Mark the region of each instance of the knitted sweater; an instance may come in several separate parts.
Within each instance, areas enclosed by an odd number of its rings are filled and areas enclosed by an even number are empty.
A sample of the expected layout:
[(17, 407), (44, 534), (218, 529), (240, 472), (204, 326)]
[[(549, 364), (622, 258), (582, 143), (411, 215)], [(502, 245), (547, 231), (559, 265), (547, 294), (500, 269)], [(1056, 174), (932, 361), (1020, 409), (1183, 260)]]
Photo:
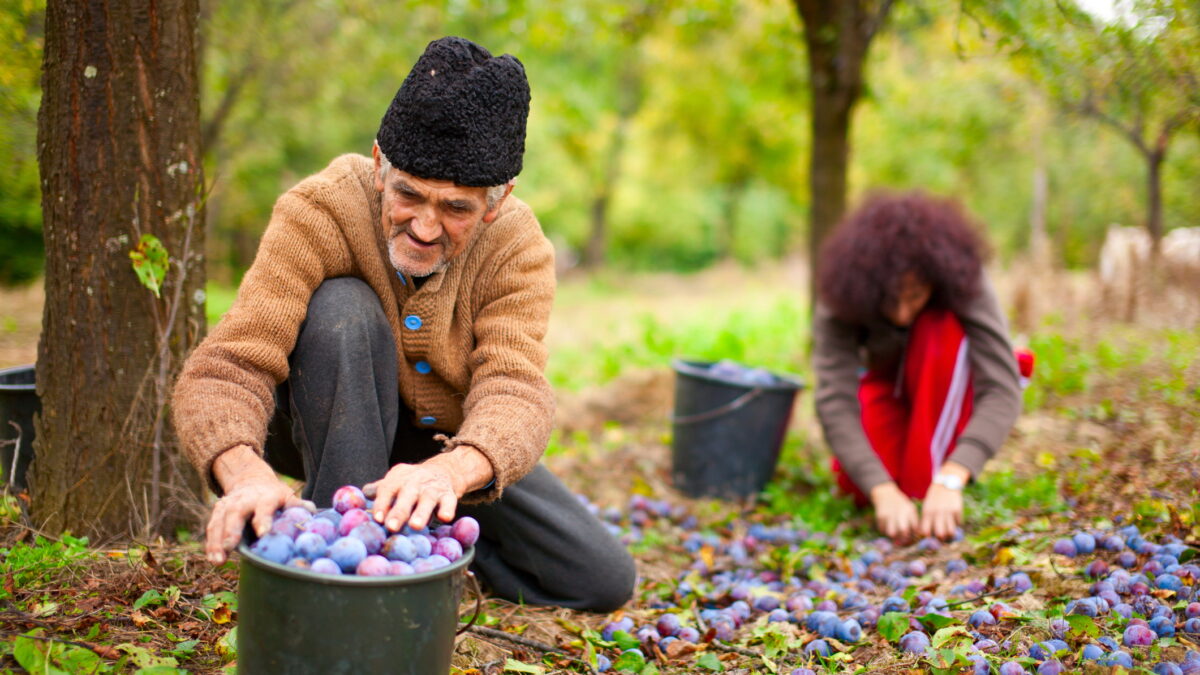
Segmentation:
[[(187, 457), (216, 492), (221, 492), (212, 475), (212, 463), (221, 452), (244, 443), (261, 455), (268, 424), (275, 410), (274, 387), (289, 377), (288, 361), (313, 292), (326, 279), (345, 276), (363, 279), (379, 297), (397, 346), (400, 396), (414, 415), (413, 424), (449, 434), (446, 451), (465, 443), (478, 449), (491, 463), (496, 483), (487, 491), (471, 493), (471, 501), (493, 500), (535, 466), (545, 448), (553, 424), (554, 394), (543, 373), (548, 353), (543, 343), (555, 288), (553, 249), (529, 207), (510, 194), (493, 223), (479, 223), (473, 240), (445, 269), (427, 278), (420, 288), (398, 274), (389, 261), (381, 228), (381, 198), (375, 187), (372, 159), (359, 155), (344, 155), (279, 197), (253, 263), (244, 278), (232, 308), (188, 358), (175, 386), (172, 407), (173, 421)], [(421, 360), (429, 365), (428, 372), (419, 372), (414, 365)]]
[[(863, 429), (858, 395), (860, 367), (888, 371), (898, 368), (907, 344), (907, 330), (892, 325), (881, 319), (865, 326), (851, 325), (836, 319), (824, 305), (818, 304), (813, 326), (815, 372), (818, 382), (815, 396), (816, 408), (827, 442), (852, 481), (865, 493), (877, 485), (891, 480), (889, 473), (871, 447)], [(988, 459), (995, 455), (1017, 418), (1021, 405), (1017, 364), (1008, 335), (1007, 324), (989, 280), (984, 276), (979, 294), (958, 317), (968, 338), (968, 354), (974, 390), (972, 415), (949, 458), (964, 466), (976, 477)]]

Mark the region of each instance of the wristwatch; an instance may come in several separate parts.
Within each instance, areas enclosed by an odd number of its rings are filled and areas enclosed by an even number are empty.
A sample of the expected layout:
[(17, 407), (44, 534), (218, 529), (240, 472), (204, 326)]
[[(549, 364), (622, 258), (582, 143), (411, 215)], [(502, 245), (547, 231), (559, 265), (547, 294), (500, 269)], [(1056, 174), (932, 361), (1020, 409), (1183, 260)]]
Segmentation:
[(962, 478), (956, 475), (942, 472), (939, 472), (933, 477), (932, 482), (951, 490), (960, 491), (964, 488), (965, 484)]

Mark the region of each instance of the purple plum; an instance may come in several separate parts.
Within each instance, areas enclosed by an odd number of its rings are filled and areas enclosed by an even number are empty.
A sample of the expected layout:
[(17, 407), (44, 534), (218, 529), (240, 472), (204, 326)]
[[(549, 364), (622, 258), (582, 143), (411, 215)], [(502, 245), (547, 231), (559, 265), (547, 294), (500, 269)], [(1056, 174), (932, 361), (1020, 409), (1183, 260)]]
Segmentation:
[(1151, 629), (1145, 626), (1131, 623), (1125, 630), (1123, 636), (1123, 644), (1127, 646), (1148, 646), (1152, 644), (1157, 637)]
[(922, 632), (913, 631), (902, 636), (899, 641), (899, 646), (904, 652), (914, 654), (924, 654), (926, 650), (930, 645), (930, 641), (928, 635)]
[(355, 486), (346, 485), (341, 487), (336, 490), (332, 498), (333, 508), (339, 513), (344, 515), (353, 509), (365, 510), (367, 503), (366, 498), (362, 490)]
[(479, 537), (480, 533), (480, 527), (478, 522), (475, 518), (468, 516), (461, 517), (452, 525), (451, 536), (455, 539), (462, 545), (463, 549), (469, 548), (475, 544)]
[(326, 556), (312, 561), (309, 567), (311, 571), (323, 574), (340, 575), (343, 573), (339, 565), (334, 561)]
[(459, 541), (451, 537), (444, 537), (439, 539), (434, 544), (432, 548), (432, 554), (440, 555), (444, 557), (450, 562), (454, 562), (460, 559), (463, 554), (463, 548)]
[(361, 540), (349, 537), (341, 537), (332, 544), (327, 551), (326, 556), (336, 562), (344, 573), (351, 574), (368, 554), (365, 546)]
[(293, 540), (286, 535), (272, 532), (265, 535), (257, 540), (250, 548), (251, 552), (266, 560), (284, 565), (293, 557)]
[(386, 576), (389, 572), (390, 561), (382, 556), (373, 554), (367, 556), (360, 562), (356, 568), (356, 574), (360, 576)]

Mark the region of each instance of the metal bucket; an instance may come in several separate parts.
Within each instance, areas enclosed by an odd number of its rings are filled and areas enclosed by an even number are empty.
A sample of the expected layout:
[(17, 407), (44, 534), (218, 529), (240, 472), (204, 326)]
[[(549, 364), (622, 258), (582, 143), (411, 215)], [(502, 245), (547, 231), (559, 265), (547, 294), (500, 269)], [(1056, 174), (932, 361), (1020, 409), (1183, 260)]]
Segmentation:
[(40, 413), (41, 407), (35, 384), (35, 366), (31, 365), (0, 369), (0, 475), (5, 485), (19, 490), (25, 488), (25, 476), (33, 455), (34, 426), (33, 419), (35, 413)]
[(401, 577), (370, 577), (325, 575), (273, 563), (252, 555), (245, 541), (238, 547), (241, 554), (238, 614), (238, 672), (242, 675), (326, 675), (376, 673), (407, 675), (440, 675), (449, 672), (458, 622), (459, 604), (474, 548), (467, 549), (461, 559), (442, 569)]
[(795, 398), (805, 385), (799, 379), (772, 372), (773, 383), (751, 386), (713, 374), (709, 369), (710, 363), (677, 359), (671, 363), (676, 373), (672, 447), (672, 483), (684, 494), (695, 497), (744, 498), (761, 491), (773, 474), (789, 423)]

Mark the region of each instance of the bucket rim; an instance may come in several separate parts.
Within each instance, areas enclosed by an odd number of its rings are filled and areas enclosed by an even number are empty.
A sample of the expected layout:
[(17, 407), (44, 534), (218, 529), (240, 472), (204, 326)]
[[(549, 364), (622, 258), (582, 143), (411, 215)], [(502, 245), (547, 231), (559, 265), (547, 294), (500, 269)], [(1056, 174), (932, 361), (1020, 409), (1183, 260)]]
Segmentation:
[(671, 359), (672, 370), (680, 374), (724, 385), (748, 389), (760, 389), (766, 391), (803, 391), (806, 387), (806, 383), (801, 377), (790, 374), (781, 373), (768, 369), (771, 374), (779, 382), (768, 385), (750, 385), (719, 376), (714, 376), (708, 369), (714, 362), (702, 360), (679, 358)]
[(263, 559), (250, 551), (247, 543), (242, 540), (237, 549), (243, 561), (269, 572), (294, 579), (328, 585), (366, 587), (384, 586), (389, 587), (412, 585), (458, 574), (470, 564), (476, 551), (474, 546), (464, 550), (462, 557), (448, 566), (431, 571), (408, 575), (362, 576), (345, 574), (341, 575), (328, 575), (287, 566)]
[[(36, 379), (36, 364), (22, 365), (0, 368), (0, 379), (6, 376), (24, 374), (33, 371)], [(36, 389), (36, 381), (32, 383), (12, 383), (0, 382), (0, 391), (32, 391)]]

